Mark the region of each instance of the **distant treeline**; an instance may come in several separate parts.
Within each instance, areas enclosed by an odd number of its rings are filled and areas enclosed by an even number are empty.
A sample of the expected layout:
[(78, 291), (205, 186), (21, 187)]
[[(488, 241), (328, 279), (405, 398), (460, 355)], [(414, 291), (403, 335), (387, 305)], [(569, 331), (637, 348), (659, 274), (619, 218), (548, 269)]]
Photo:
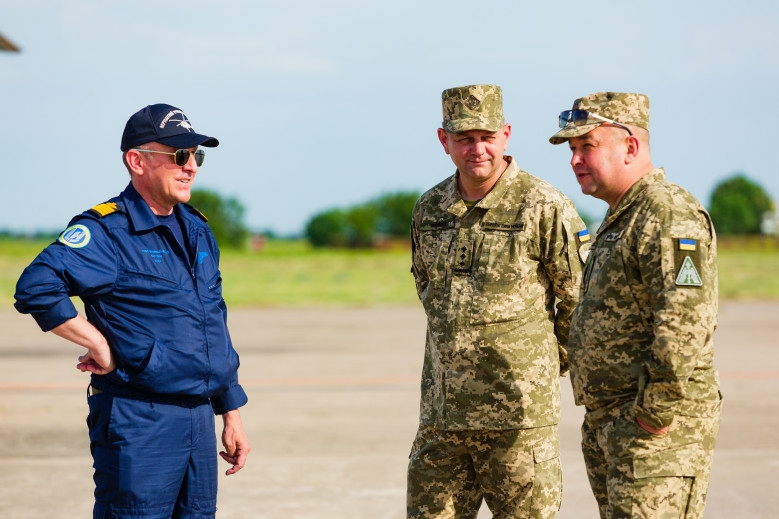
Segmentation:
[(50, 240), (52, 241), (57, 238), (59, 231), (46, 231), (26, 232), (22, 232), (6, 230), (0, 230), (0, 240), (6, 240), (10, 239), (17, 240), (21, 239), (39, 241), (46, 240)]
[[(391, 240), (404, 241), (409, 239), (412, 210), (420, 194), (411, 190), (383, 195), (360, 204), (345, 208), (333, 208), (316, 214), (309, 219), (304, 230), (304, 237), (315, 247), (372, 248)], [(774, 202), (762, 187), (739, 172), (719, 183), (713, 190), (708, 208), (717, 233), (722, 236), (769, 234), (776, 235), (779, 231), (779, 219)], [(236, 198), (225, 198), (214, 192), (203, 190), (193, 190), (190, 203), (206, 215), (221, 248), (246, 249), (250, 246), (252, 234), (243, 222), (245, 209)], [(0, 230), (0, 239), (54, 240), (60, 231), (43, 231), (28, 233)], [(582, 218), (590, 228), (598, 222), (589, 215), (582, 213)], [(269, 231), (261, 234), (269, 239), (275, 236)]]
[(420, 194), (416, 192), (399, 192), (384, 195), (364, 203), (345, 209), (335, 208), (317, 214), (310, 219), (305, 229), (305, 236), (314, 247), (328, 246), (333, 247), (370, 248), (387, 239), (409, 239), (411, 219), (413, 208)]

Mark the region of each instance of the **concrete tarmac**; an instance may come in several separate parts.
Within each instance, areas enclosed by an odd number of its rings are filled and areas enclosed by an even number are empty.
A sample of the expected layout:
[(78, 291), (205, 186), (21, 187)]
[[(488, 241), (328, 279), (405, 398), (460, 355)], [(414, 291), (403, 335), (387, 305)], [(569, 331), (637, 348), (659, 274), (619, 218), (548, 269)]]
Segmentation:
[[(221, 476), (218, 519), (269, 518), (333, 519), (338, 518), (397, 519), (405, 517), (405, 476), (408, 453), (417, 427), (420, 376), (426, 319), (420, 307), (389, 309), (231, 310), (229, 319), (232, 336), (242, 360), (240, 376), (251, 401), (241, 412), (253, 448), (247, 466), (235, 476)], [(91, 518), (93, 483), (86, 424), (88, 376), (74, 369), (82, 349), (39, 330), (32, 319), (9, 310), (0, 314), (0, 518), (21, 519)], [(716, 363), (720, 371), (725, 404), (706, 511), (706, 519), (779, 517), (779, 486), (776, 482), (779, 454), (779, 302), (727, 302), (722, 304), (716, 340)], [(567, 377), (563, 382), (563, 419), (560, 427), (564, 476), (564, 499), (558, 519), (592, 519), (599, 517), (586, 477), (579, 445), (582, 409), (574, 406)], [(485, 507), (478, 517), (492, 517)], [(228, 467), (220, 460), (222, 473)]]

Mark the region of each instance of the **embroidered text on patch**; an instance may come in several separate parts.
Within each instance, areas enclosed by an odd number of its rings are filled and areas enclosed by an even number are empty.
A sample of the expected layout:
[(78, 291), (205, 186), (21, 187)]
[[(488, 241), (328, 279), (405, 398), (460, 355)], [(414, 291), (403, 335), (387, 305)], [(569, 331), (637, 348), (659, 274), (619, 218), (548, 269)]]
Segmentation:
[(686, 256), (683, 262), (676, 279), (676, 285), (681, 286), (702, 286), (702, 280), (692, 260), (689, 256)]

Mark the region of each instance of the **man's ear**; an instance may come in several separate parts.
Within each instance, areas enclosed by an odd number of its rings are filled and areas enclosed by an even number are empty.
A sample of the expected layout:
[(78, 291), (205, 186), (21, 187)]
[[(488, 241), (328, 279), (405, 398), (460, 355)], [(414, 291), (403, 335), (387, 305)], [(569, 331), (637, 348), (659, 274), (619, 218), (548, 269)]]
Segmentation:
[(125, 153), (123, 158), (128, 169), (132, 171), (132, 173), (139, 175), (143, 175), (142, 158), (142, 153), (136, 150), (129, 150), (125, 152)]
[(439, 141), (442, 145), (447, 155), (451, 154), (450, 153), (448, 146), (448, 138), (447, 133), (443, 128), (439, 128), (437, 131), (438, 139)]
[(503, 152), (507, 151), (512, 129), (511, 125), (507, 123), (503, 126), (502, 133), (503, 133), (505, 138)]
[(638, 138), (634, 134), (627, 137), (625, 142), (626, 146), (625, 160), (625, 164), (629, 164), (638, 158), (641, 144)]

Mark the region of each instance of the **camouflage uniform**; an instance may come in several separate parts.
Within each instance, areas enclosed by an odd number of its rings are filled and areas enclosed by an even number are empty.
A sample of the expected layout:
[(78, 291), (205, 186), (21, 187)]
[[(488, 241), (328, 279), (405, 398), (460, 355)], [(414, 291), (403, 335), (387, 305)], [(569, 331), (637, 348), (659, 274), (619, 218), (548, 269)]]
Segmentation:
[[(666, 181), (663, 169), (654, 169), (634, 184), (607, 215), (597, 234), (585, 265), (580, 302), (574, 313), (569, 342), (572, 382), (576, 404), (586, 406), (582, 445), (589, 478), (603, 518), (702, 517), (714, 447), (718, 431), (721, 403), (717, 370), (713, 367), (713, 334), (716, 327), (717, 301), (716, 237), (708, 213), (685, 189)], [(655, 430), (670, 426), (666, 434), (650, 434), (637, 423), (637, 418)], [(621, 123), (631, 124), (631, 119), (618, 111), (608, 114)]]
[[(531, 517), (553, 517), (559, 508), (561, 497), (561, 475), (557, 428), (560, 412), (559, 375), (568, 368), (565, 351), (571, 315), (576, 304), (581, 274), (580, 252), (589, 246), (587, 232), (572, 203), (552, 186), (519, 169), (510, 156), (504, 156), (509, 166), (489, 193), (469, 209), (457, 189), (457, 173), (423, 194), (414, 209), (412, 223), (413, 268), (417, 290), (428, 319), (421, 389), (420, 426), (410, 457), (408, 481), (408, 517), (476, 517), (483, 496), (496, 518)], [(447, 106), (444, 102), (445, 129)]]

